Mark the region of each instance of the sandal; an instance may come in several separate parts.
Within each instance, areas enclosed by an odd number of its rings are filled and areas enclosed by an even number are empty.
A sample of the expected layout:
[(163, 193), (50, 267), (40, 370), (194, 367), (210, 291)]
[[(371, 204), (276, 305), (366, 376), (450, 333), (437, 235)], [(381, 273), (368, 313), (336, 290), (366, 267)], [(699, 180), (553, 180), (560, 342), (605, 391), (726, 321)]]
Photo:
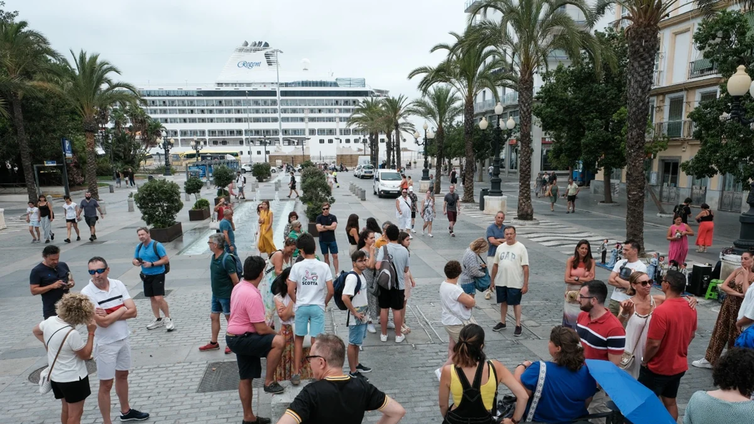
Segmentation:
[(410, 327), (406, 326), (408, 325), (403, 324), (401, 328), (401, 333), (405, 335), (405, 334), (409, 334), (411, 331)]

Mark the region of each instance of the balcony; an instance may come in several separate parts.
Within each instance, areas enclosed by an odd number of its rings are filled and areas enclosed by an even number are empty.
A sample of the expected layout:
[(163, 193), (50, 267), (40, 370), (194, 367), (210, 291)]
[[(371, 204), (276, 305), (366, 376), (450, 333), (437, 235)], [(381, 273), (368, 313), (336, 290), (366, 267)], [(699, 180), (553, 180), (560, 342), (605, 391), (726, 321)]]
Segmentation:
[(655, 136), (666, 136), (672, 139), (687, 139), (692, 138), (693, 130), (693, 122), (690, 120), (672, 120), (674, 121), (657, 122), (654, 126)]
[(464, 12), (466, 13), (470, 13), (471, 9), (481, 3), (481, 0), (466, 0), (464, 7)]
[(488, 111), (493, 110), (496, 104), (494, 100), (495, 99), (489, 99), (481, 102), (476, 102), (474, 106), (474, 109), (475, 113), (482, 113)]
[(689, 79), (697, 78), (705, 76), (717, 74), (717, 65), (708, 59), (700, 59), (695, 61), (690, 62), (688, 78)]
[(518, 92), (513, 92), (505, 95), (501, 98), (501, 104), (504, 106), (509, 105), (518, 104)]

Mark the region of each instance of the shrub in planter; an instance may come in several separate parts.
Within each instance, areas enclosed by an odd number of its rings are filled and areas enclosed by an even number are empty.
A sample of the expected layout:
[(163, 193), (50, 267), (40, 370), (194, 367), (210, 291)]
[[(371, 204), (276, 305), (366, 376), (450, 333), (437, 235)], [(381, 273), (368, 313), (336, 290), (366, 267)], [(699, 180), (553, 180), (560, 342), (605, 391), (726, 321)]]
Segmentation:
[(189, 210), (189, 221), (201, 221), (206, 219), (211, 216), (210, 209), (210, 205), (208, 200), (204, 199), (199, 199), (193, 206), (191, 210)]
[(204, 184), (200, 178), (196, 177), (190, 177), (184, 184), (184, 189), (187, 194), (194, 195), (196, 200), (200, 200), (199, 195)]
[(209, 209), (210, 205), (209, 201), (205, 199), (200, 199), (195, 202), (195, 203), (192, 209)]
[(155, 228), (167, 228), (176, 224), (175, 218), (182, 208), (183, 204), (181, 200), (180, 187), (174, 182), (165, 180), (155, 179), (142, 185), (134, 196), (134, 200), (142, 215), (142, 219), (149, 225)]
[(258, 182), (262, 182), (271, 176), (271, 167), (269, 163), (255, 163), (252, 168), (252, 175), (256, 178)]
[(316, 218), (321, 212), (322, 204), (327, 203), (333, 204), (335, 200), (332, 196), (331, 189), (327, 182), (326, 176), (323, 171), (315, 167), (308, 167), (302, 170), (301, 182), (302, 194), (301, 199), (302, 203), (306, 206), (305, 213), (309, 222), (311, 223), (315, 222)]
[(224, 165), (219, 167), (214, 168), (213, 173), (213, 181), (214, 185), (218, 188), (217, 195), (218, 197), (223, 196), (229, 196), (229, 192), (225, 188), (233, 182), (235, 178), (235, 174), (232, 169)]

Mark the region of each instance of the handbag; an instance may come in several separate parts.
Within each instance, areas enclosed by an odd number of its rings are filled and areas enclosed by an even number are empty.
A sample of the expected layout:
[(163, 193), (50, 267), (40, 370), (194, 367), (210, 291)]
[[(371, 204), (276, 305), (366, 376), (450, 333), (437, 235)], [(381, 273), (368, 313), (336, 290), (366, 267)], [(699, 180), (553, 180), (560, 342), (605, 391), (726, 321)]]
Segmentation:
[(619, 368), (626, 370), (630, 368), (634, 362), (635, 358), (634, 352), (638, 344), (645, 329), (652, 312), (651, 311), (645, 320), (645, 322), (640, 332), (639, 333), (633, 348), (631, 352), (624, 351), (619, 364)]
[(735, 347), (754, 349), (754, 325), (751, 325), (737, 337), (735, 343)]
[[(48, 393), (51, 389), (51, 382), (50, 377), (55, 364), (65, 342), (68, 336), (73, 330), (72, 326), (66, 334), (60, 345), (55, 357), (51, 365), (47, 367), (40, 372), (39, 387), (39, 393), (44, 394)], [(50, 341), (54, 335), (65, 327), (63, 327), (53, 333), (48, 340), (47, 345), (48, 347)]]
[[(481, 267), (484, 271), (484, 275), (480, 277), (475, 277), (473, 280), (475, 284), (475, 288), (480, 292), (486, 291), (490, 286), (490, 275), (486, 267)], [(486, 262), (478, 255), (477, 255), (482, 263)]]

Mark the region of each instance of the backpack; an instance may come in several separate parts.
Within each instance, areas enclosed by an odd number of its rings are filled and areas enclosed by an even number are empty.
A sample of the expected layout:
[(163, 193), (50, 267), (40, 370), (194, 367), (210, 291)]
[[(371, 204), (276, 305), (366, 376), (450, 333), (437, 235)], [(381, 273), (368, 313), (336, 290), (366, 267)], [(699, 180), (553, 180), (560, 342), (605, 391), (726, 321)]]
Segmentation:
[(684, 216), (684, 213), (686, 205), (684, 204), (679, 204), (674, 207), (673, 212), (674, 215), (678, 214), (682, 216)]
[(379, 270), (376, 279), (378, 286), (386, 290), (390, 290), (394, 288), (398, 289), (398, 279), (397, 272), (386, 246), (383, 246), (383, 259), (380, 263)]
[(352, 271), (347, 272), (342, 270), (340, 274), (333, 282), (334, 294), (334, 300), (336, 305), (339, 309), (344, 311), (348, 309), (343, 300), (342, 299), (344, 289), (347, 276), (352, 275), (356, 275), (357, 281), (355, 289), (354, 294), (358, 293), (361, 289), (361, 280), (356, 272)]
[(222, 259), (222, 266), (224, 267), (225, 265), (226, 257), (229, 256), (234, 259), (233, 260), (235, 265), (236, 271), (237, 277), (238, 275), (239, 281), (242, 277), (243, 273), (243, 266), (239, 258), (233, 254), (232, 253), (224, 252)]
[[(157, 248), (158, 241), (153, 241), (153, 247), (154, 253), (159, 259), (163, 259), (160, 257)], [(165, 270), (164, 273), (166, 274), (170, 272), (170, 263), (169, 261), (163, 265)], [(140, 250), (143, 245), (144, 244), (140, 243), (136, 254), (137, 258), (138, 258)]]

